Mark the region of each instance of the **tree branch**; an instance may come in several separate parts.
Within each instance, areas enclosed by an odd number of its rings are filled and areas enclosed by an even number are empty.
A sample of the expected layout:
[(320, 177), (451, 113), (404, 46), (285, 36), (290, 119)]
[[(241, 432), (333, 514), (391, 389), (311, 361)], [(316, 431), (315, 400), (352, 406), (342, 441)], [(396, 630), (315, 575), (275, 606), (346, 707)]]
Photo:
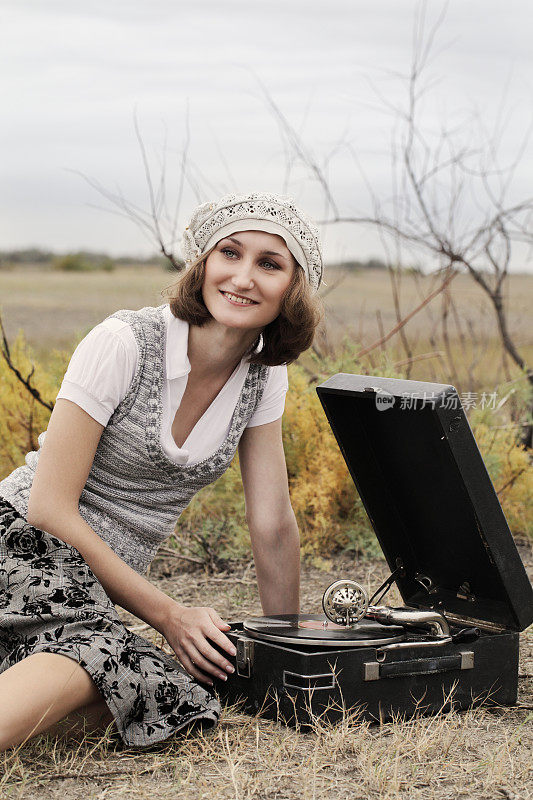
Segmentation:
[(51, 411), (53, 410), (55, 404), (46, 402), (41, 396), (40, 392), (31, 383), (31, 379), (35, 371), (35, 366), (32, 364), (30, 372), (26, 378), (23, 377), (20, 371), (14, 364), (12, 358), (4, 327), (2, 318), (0, 313), (0, 327), (2, 338), (2, 345), (1, 349), (2, 355), (9, 369), (15, 374), (17, 378), (33, 397), (44, 407)]

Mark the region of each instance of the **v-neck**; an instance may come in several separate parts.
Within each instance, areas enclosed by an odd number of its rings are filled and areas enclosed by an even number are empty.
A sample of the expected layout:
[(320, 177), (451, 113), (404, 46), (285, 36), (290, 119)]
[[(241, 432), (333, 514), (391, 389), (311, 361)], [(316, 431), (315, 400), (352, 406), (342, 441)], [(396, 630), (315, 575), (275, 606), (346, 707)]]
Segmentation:
[(219, 446), (210, 454), (194, 464), (175, 464), (164, 451), (161, 441), (162, 423), (162, 396), (165, 354), (165, 341), (164, 337), (165, 325), (163, 314), (163, 306), (158, 306), (154, 329), (155, 337), (155, 358), (154, 368), (155, 372), (150, 391), (149, 404), (149, 414), (154, 423), (146, 425), (146, 439), (148, 451), (151, 457), (168, 475), (170, 479), (179, 474), (184, 472), (191, 476), (196, 473), (203, 474), (213, 465), (213, 470), (224, 461), (224, 452), (228, 446), (229, 441), (235, 437), (235, 433), (240, 417), (240, 411), (243, 403), (249, 400), (250, 392), (256, 376), (260, 377), (268, 369), (256, 364), (248, 364), (247, 373), (236, 405), (233, 411), (228, 434)]
[[(215, 405), (227, 390), (229, 385), (240, 370), (242, 366), (242, 358), (233, 371), (205, 411), (197, 421), (189, 433), (182, 446), (180, 446), (176, 443), (172, 434), (172, 428), (176, 415), (179, 411), (183, 397), (175, 411), (174, 415), (170, 421), (170, 439), (173, 443), (177, 451), (188, 451), (187, 445), (190, 440), (197, 429), (204, 421)], [(187, 375), (187, 380), (184, 391), (186, 391), (189, 375)]]

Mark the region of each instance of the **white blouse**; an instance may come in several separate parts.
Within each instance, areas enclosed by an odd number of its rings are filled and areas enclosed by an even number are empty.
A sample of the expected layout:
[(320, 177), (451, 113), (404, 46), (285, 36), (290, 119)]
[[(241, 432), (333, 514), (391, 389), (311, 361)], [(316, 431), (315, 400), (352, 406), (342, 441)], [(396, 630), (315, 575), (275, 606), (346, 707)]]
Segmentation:
[[(192, 465), (207, 457), (221, 445), (229, 431), (232, 416), (241, 392), (248, 369), (248, 364), (244, 357), (191, 432), (181, 448), (176, 445), (171, 432), (171, 426), (185, 390), (188, 374), (191, 368), (187, 353), (189, 324), (173, 316), (166, 303), (163, 310), (166, 331), (162, 407), (161, 444), (166, 455), (175, 463)], [(94, 327), (79, 344), (73, 354), (57, 396), (74, 402), (105, 427), (113, 412), (127, 392), (136, 370), (139, 354), (132, 328), (124, 321), (115, 318), (105, 320)], [(246, 427), (258, 426), (278, 419), (283, 413), (288, 383), (286, 364), (268, 368), (270, 372), (261, 401)], [(262, 347), (261, 341), (256, 352)]]

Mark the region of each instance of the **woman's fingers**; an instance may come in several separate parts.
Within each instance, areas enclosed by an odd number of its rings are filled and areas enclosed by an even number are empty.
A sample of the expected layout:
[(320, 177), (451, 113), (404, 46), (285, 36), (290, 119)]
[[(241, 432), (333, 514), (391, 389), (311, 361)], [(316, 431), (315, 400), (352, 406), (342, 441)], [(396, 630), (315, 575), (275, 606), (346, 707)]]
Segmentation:
[[(204, 656), (198, 647), (191, 643), (187, 647), (187, 655), (197, 669), (199, 669), (208, 674), (213, 675), (222, 680), (227, 680), (227, 674), (208, 658)], [(201, 648), (202, 644), (198, 643)]]
[(233, 644), (222, 631), (231, 627), (228, 623), (224, 622), (214, 609), (209, 607), (194, 607), (179, 610), (179, 614), (174, 628), (169, 624), (165, 633), (166, 638), (187, 671), (198, 680), (213, 684), (209, 676), (215, 676), (220, 679), (225, 680), (228, 674), (234, 673), (234, 667), (228, 660), (227, 655), (236, 656), (236, 649)]
[(212, 679), (207, 675), (201, 672), (194, 664), (191, 659), (182, 648), (179, 648), (176, 653), (178, 656), (181, 663), (190, 675), (200, 682), (205, 683), (211, 686), (213, 685)]
[(231, 655), (236, 656), (236, 649), (230, 639), (222, 633), (216, 625), (208, 626), (204, 631), (204, 635), (206, 636), (216, 644)]
[(204, 657), (214, 664), (219, 666), (223, 670), (230, 674), (235, 671), (233, 665), (218, 651), (213, 647), (211, 645), (207, 639), (197, 639), (194, 643), (196, 647)]
[(228, 623), (221, 619), (216, 610), (212, 608), (207, 609), (209, 615), (214, 623), (218, 627), (222, 630), (223, 629), (228, 629), (232, 627)]

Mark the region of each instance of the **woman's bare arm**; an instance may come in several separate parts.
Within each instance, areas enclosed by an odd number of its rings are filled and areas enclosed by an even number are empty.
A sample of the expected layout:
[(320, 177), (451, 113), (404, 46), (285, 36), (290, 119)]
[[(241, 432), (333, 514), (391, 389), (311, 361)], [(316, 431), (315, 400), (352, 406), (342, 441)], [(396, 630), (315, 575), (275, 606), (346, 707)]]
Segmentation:
[(289, 497), (287, 472), (282, 440), (281, 418), (270, 423), (245, 429), (239, 444), (239, 458), (245, 496), (247, 522), (250, 532), (261, 603), (265, 614), (288, 613), (299, 613), (300, 546), (298, 527)]
[(72, 545), (79, 551), (102, 585), (112, 601), (159, 630), (168, 608), (174, 601), (125, 563), (79, 515), (78, 502), (92, 465), (96, 449), (104, 427), (73, 402), (60, 398), (56, 403), (49, 422), (29, 498), (27, 520), (30, 524), (45, 530)]
[[(208, 641), (214, 642), (234, 656), (235, 649), (230, 641), (221, 631), (230, 629), (213, 608), (183, 606), (158, 589), (124, 562), (79, 515), (78, 502), (92, 465), (97, 446), (104, 427), (73, 402), (60, 398), (54, 407), (40, 455), (29, 499), (27, 521), (34, 526), (43, 529), (75, 547), (82, 555), (112, 601), (146, 622), (163, 634), (188, 671), (200, 680), (212, 683), (205, 673), (225, 677), (225, 671), (232, 671), (233, 667)], [(202, 668), (195, 667), (191, 658)]]

